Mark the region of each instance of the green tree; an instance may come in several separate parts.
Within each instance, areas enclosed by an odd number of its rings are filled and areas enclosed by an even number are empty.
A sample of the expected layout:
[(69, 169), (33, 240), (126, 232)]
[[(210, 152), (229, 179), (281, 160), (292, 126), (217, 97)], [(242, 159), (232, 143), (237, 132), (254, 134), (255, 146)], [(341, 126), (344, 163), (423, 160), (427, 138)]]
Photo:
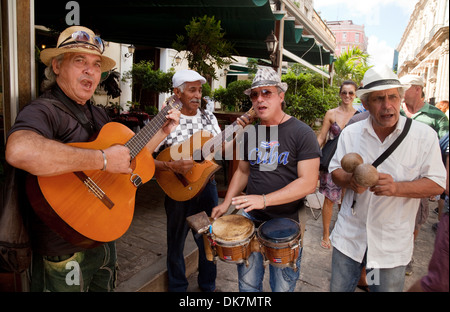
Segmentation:
[(187, 51), (187, 58), (189, 67), (198, 72), (206, 77), (217, 79), (216, 72), (214, 66), (215, 65), (220, 69), (226, 67), (234, 60), (232, 57), (234, 50), (233, 45), (224, 38), (225, 34), (222, 30), (221, 25), (221, 21), (216, 21), (214, 16), (210, 17), (205, 15), (204, 17), (194, 17), (190, 23), (185, 28), (187, 33), (186, 37), (182, 35), (177, 35), (177, 39), (172, 45), (175, 50), (180, 51)]
[(358, 47), (354, 47), (341, 54), (334, 64), (334, 72), (335, 70), (334, 83), (335, 85), (340, 86), (344, 80), (352, 80), (358, 84), (359, 86), (366, 71), (371, 67), (367, 63), (368, 57), (369, 59), (369, 54), (365, 53), (360, 49)]
[(282, 76), (282, 81), (288, 83), (288, 89), (285, 96), (286, 107), (285, 111), (289, 114), (301, 120), (312, 127), (313, 127), (316, 120), (323, 118), (324, 114), (331, 108), (337, 107), (339, 103), (338, 89), (329, 85), (327, 81), (324, 81), (318, 73), (304, 72), (298, 74), (290, 69), (287, 74)]
[(157, 70), (153, 69), (155, 64), (151, 61), (142, 60), (138, 63), (133, 64), (132, 69), (129, 71), (125, 72), (122, 79), (126, 81), (131, 79), (133, 88), (134, 89), (133, 96), (133, 102), (139, 103), (141, 99), (142, 91), (147, 90), (156, 92), (161, 93), (170, 92), (171, 88), (172, 77), (174, 73), (173, 68), (166, 73), (159, 69)]
[(229, 84), (226, 89), (221, 87), (215, 90), (213, 96), (214, 100), (221, 102), (223, 110), (227, 111), (240, 112), (246, 112), (251, 108), (252, 104), (248, 96), (243, 92), (247, 89), (251, 87), (251, 81), (247, 80), (237, 80)]

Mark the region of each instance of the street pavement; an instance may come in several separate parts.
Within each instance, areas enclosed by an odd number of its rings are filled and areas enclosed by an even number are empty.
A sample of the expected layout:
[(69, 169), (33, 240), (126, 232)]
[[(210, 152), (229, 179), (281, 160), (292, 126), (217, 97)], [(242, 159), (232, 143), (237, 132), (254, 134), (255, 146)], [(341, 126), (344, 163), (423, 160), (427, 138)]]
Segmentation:
[[(154, 179), (146, 183), (137, 190), (135, 214), (132, 224), (126, 234), (117, 241), (117, 248), (119, 265), (118, 284), (115, 292), (167, 292), (166, 249), (166, 217), (164, 207), (164, 194)], [(300, 273), (295, 292), (328, 292), (331, 273), (331, 259), (332, 251), (324, 249), (320, 246), (322, 231), (322, 217), (315, 218), (321, 210), (314, 209), (312, 213), (310, 208), (303, 206), (300, 211), (300, 219), (304, 229), (303, 244), (303, 252)], [(428, 220), (422, 227), (414, 247), (413, 275), (406, 277), (404, 290), (408, 289), (417, 279), (426, 274), (428, 266), (434, 247), (435, 235), (431, 227), (433, 223), (437, 222), (437, 216), (433, 210), (437, 207), (437, 203), (430, 202), (430, 212)], [(217, 291), (224, 292), (238, 292), (238, 283), (236, 265), (218, 260), (217, 265), (218, 270), (216, 282)], [(199, 292), (197, 281), (197, 267), (198, 251), (190, 233), (188, 235), (185, 248), (186, 272), (189, 282), (188, 292)], [(264, 280), (264, 292), (270, 292), (268, 270), (267, 268)], [(218, 188), (222, 189), (226, 187), (220, 170), (217, 176)], [(331, 224), (332, 228), (337, 217), (337, 206), (335, 206)]]

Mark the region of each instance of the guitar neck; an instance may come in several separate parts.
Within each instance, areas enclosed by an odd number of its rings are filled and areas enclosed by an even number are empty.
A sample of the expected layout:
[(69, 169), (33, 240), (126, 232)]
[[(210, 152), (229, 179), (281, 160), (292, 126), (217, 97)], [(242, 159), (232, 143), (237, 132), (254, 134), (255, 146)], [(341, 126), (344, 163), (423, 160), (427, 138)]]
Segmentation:
[(124, 145), (130, 149), (130, 155), (133, 160), (145, 146), (162, 127), (166, 121), (166, 117), (167, 113), (172, 107), (170, 105), (166, 105), (155, 117), (153, 117), (147, 125), (143, 128)]
[[(226, 126), (224, 131), (222, 131), (220, 135), (218, 135), (211, 139), (206, 143), (209, 147), (208, 151), (210, 152), (208, 153), (213, 153), (216, 151), (221, 149), (222, 145), (228, 138), (232, 136), (236, 133), (240, 126), (236, 119), (230, 126)], [(253, 115), (254, 112), (252, 107), (252, 109), (251, 110), (243, 115), (241, 115), (247, 117), (245, 118), (250, 118), (249, 115)], [(210, 155), (206, 155), (204, 156), (208, 156)]]

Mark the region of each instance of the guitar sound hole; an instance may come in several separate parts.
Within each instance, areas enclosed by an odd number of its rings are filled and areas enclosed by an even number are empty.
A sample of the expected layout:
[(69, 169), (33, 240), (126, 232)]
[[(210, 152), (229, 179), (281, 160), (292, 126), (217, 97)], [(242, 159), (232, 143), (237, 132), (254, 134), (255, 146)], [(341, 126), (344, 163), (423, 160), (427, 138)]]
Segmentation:
[(200, 149), (193, 151), (193, 160), (198, 163), (200, 163), (204, 161), (203, 154), (202, 156), (202, 151)]

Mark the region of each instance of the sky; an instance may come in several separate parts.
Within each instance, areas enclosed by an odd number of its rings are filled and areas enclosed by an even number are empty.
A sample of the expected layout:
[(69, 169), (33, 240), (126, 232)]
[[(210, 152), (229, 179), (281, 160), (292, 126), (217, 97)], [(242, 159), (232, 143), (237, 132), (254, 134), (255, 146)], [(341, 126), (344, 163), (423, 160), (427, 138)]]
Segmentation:
[(392, 67), (393, 63), (394, 50), (398, 47), (403, 34), (409, 22), (411, 15), (418, 0), (371, 0), (367, 1), (355, 0), (313, 0), (314, 8), (320, 15), (323, 20), (331, 21), (342, 20), (352, 20), (354, 24), (365, 26), (365, 32), (368, 42), (369, 65), (381, 64), (385, 64)]

